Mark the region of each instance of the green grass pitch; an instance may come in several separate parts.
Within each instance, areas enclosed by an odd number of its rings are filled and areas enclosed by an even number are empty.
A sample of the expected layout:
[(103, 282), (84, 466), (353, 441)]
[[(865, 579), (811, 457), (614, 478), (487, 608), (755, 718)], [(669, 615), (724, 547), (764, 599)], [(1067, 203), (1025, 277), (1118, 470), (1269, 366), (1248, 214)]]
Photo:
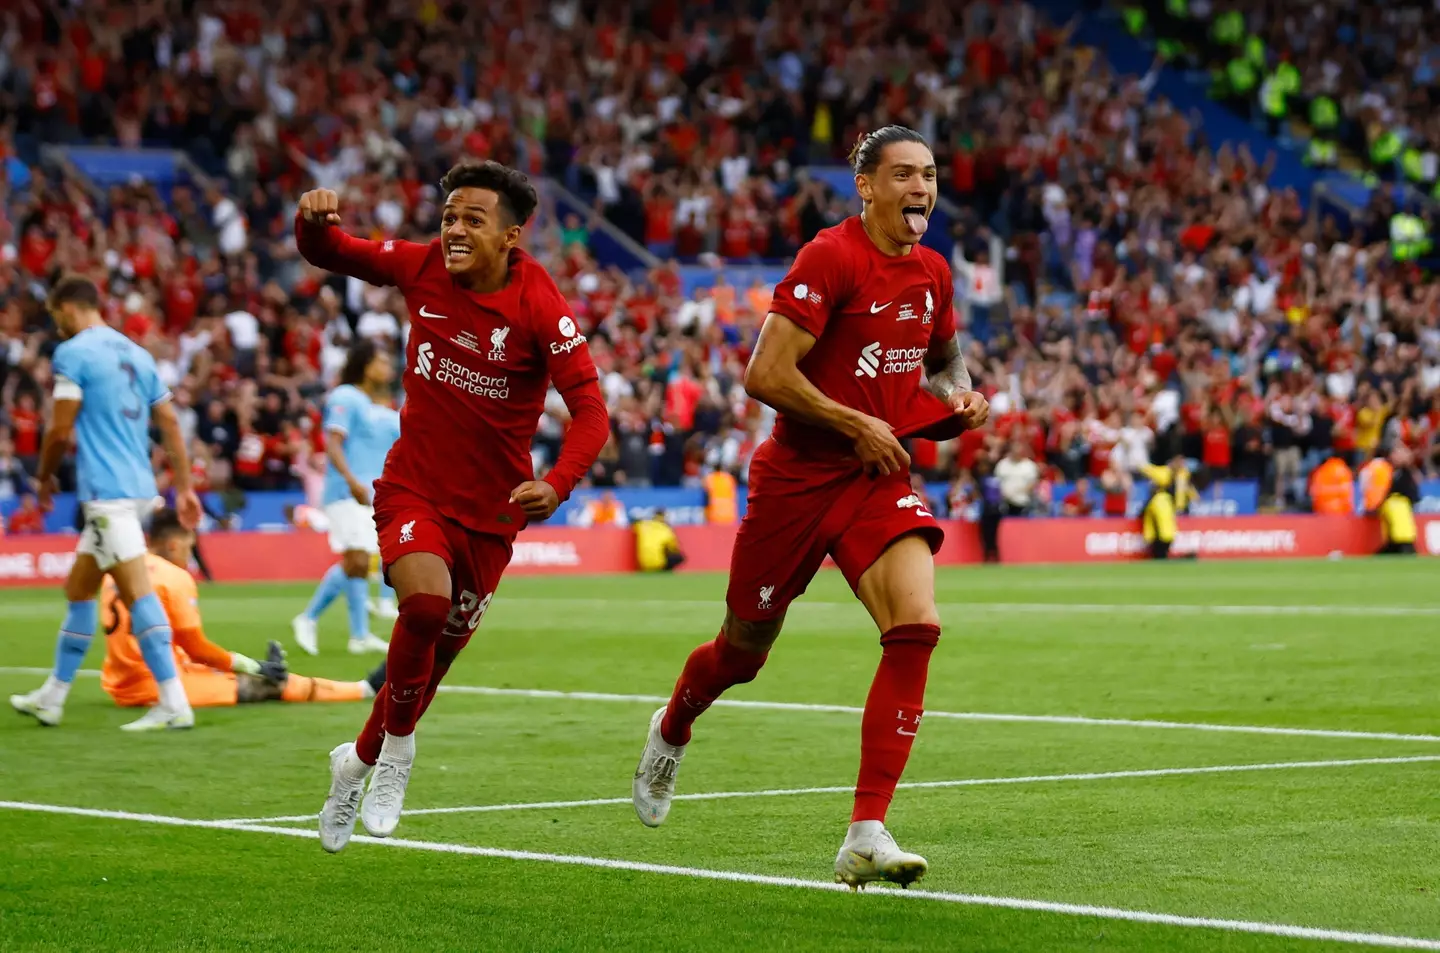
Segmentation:
[[(508, 579), (422, 727), (407, 808), (470, 810), (406, 814), (392, 843), (357, 841), (337, 857), (323, 854), (304, 820), (263, 820), (228, 826), (182, 824), (312, 815), (324, 800), (327, 750), (359, 729), (365, 706), (264, 704), (201, 712), (195, 731), (130, 738), (93, 675), (80, 678), (59, 729), (0, 712), (0, 950), (402, 950), (1247, 951), (1356, 949), (1358, 944), (1440, 950), (1440, 564), (1429, 560), (944, 569), (937, 582), (945, 633), (931, 667), (927, 711), (906, 782), (975, 782), (916, 786), (899, 791), (889, 824), (904, 846), (928, 856), (932, 871), (918, 891), (832, 891), (832, 862), (846, 825), (858, 754), (859, 715), (879, 651), (875, 630), (836, 572), (823, 573), (796, 607), (764, 673), (726, 697), (751, 704), (717, 706), (701, 720), (680, 777), (681, 794), (781, 791), (761, 796), (681, 800), (662, 829), (642, 828), (628, 804), (629, 783), (655, 697), (667, 694), (689, 650), (719, 626), (723, 577)], [(201, 606), (211, 638), (252, 655), (287, 631), (310, 586), (202, 586)], [(62, 595), (55, 590), (0, 591), (0, 693), (33, 689), (50, 662)], [(341, 605), (321, 624), (322, 657), (290, 656), (299, 672), (355, 679), (375, 660), (345, 655)], [(1205, 726), (1271, 727), (1283, 731), (1207, 731)]]

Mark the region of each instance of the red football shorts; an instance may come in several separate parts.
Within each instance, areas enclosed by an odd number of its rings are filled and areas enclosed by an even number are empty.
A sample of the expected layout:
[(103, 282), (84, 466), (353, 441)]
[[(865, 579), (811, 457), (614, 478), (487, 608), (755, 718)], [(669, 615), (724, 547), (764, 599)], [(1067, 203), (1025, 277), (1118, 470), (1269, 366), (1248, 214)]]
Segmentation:
[(408, 489), (378, 481), (375, 488), (374, 513), (383, 565), (388, 567), (405, 555), (421, 552), (437, 555), (445, 561), (452, 578), (452, 628), (462, 615), (466, 630), (473, 631), (490, 600), (511, 557), (512, 542), (505, 537), (472, 531), (446, 518), (426, 499)]
[(828, 554), (833, 558), (854, 591), (861, 577), (893, 541), (912, 533), (923, 536), (934, 554), (943, 543), (943, 531), (920, 497), (912, 491), (908, 472), (882, 477), (866, 476), (855, 460), (816, 461), (769, 439), (756, 451), (751, 463), (747, 512), (740, 525), (732, 552), (727, 605), (740, 620), (759, 621), (776, 618), (804, 591)]

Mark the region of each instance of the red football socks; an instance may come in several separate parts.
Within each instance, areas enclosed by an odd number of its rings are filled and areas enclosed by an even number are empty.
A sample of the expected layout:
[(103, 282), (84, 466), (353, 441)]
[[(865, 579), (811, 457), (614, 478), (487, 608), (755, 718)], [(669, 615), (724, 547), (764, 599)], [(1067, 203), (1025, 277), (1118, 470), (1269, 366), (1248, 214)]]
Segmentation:
[(747, 651), (730, 643), (722, 631), (715, 639), (699, 646), (691, 653), (676, 685), (660, 728), (662, 739), (673, 745), (684, 745), (690, 741), (692, 724), (728, 687), (753, 681), (765, 662), (767, 654)]
[(357, 739), (357, 754), (362, 762), (375, 764), (386, 733), (399, 736), (411, 735), (421, 714), (434, 669), (437, 644), (446, 625), (451, 604), (447, 597), (430, 594), (415, 594), (401, 601), (387, 656), (386, 682), (375, 700), (369, 720)]
[(884, 821), (898, 782), (905, 768), (923, 713), (923, 701), (930, 657), (940, 635), (940, 627), (928, 624), (907, 624), (893, 627), (881, 636), (882, 656), (864, 708), (861, 731), (861, 760), (851, 821), (873, 820)]
[(444, 638), (435, 648), (434, 661), (430, 678), (417, 715), (417, 721), (423, 717), (438, 691), (438, 687), (456, 658), (467, 645), (473, 635), (473, 632), (459, 638), (451, 637)]

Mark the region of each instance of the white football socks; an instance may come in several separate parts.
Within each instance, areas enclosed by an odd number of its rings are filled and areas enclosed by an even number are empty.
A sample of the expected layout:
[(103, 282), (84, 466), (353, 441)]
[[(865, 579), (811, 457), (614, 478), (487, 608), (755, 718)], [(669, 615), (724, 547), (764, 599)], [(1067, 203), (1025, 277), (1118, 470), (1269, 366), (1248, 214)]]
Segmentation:
[(383, 741), (381, 755), (391, 762), (409, 763), (413, 761), (415, 750), (414, 733), (408, 735), (398, 736), (387, 733)]
[(873, 837), (885, 829), (883, 821), (875, 820), (863, 820), (850, 823), (846, 840), (851, 841), (863, 838)]
[(342, 762), (339, 769), (342, 776), (349, 780), (356, 781), (363, 780), (373, 767), (360, 759), (356, 750), (352, 747)]
[(49, 707), (63, 707), (67, 699), (72, 684), (61, 681), (52, 674), (47, 676), (46, 683), (42, 686), (42, 700)]
[(159, 696), (161, 704), (172, 713), (180, 713), (189, 711), (191, 707), (179, 676), (159, 682)]

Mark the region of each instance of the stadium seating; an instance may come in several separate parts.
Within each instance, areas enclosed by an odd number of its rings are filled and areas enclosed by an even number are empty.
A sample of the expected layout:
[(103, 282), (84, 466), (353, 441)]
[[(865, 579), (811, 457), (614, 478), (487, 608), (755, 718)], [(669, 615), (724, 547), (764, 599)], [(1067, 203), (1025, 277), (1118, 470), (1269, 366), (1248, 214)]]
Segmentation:
[[(1242, 506), (1306, 507), (1305, 473), (1334, 450), (1355, 458), (1405, 443), (1434, 471), (1440, 418), (1440, 291), (1391, 235), (1395, 207), (1383, 194), (1345, 218), (1328, 217), (1251, 142), (1218, 140), (1171, 96), (1177, 75), (1157, 62), (1143, 75), (1121, 74), (1094, 41), (1095, 17), (1060, 27), (1031, 4), (921, 5), (921, 13), (825, 0), (799, 0), (765, 20), (715, 13), (699, 28), (684, 5), (660, 3), (627, 22), (586, 22), (575, 4), (519, 5), (482, 15), (478, 6), (391, 5), (390, 23), (356, 18), (359, 6), (227, 3), (193, 17), (137, 22), (111, 16), (126, 5), (110, 0), (75, 11), (58, 1), (28, 5), (9, 27), (22, 42), (0, 46), (0, 164), (0, 513), (25, 490), (10, 457), (32, 472), (53, 344), (38, 298), (57, 271), (84, 271), (107, 285), (111, 320), (154, 351), (176, 394), (204, 483), (239, 507), (240, 493), (305, 492), (322, 465), (316, 405), (355, 333), (401, 345), (406, 314), (397, 295), (319, 274), (298, 259), (288, 232), (295, 197), (309, 186), (341, 189), (347, 229), (363, 235), (425, 238), (435, 213), (437, 176), (460, 156), (494, 156), (542, 179), (543, 206), (527, 242), (555, 273), (592, 345), (616, 427), (593, 481), (600, 487), (696, 487), (709, 467), (743, 472), (772, 415), (746, 398), (739, 382), (777, 274), (801, 242), (854, 210), (843, 156), (858, 130), (899, 121), (924, 131), (935, 145), (943, 195), (933, 239), (953, 259), (972, 370), (996, 409), (988, 429), (946, 446), (915, 445), (916, 469), (962, 505), (970, 472), (1017, 440), (1047, 463), (1042, 510), (1056, 513), (1071, 481), (1134, 467), (1142, 457), (1185, 452), (1215, 485), (1234, 479)], [(1428, 101), (1391, 101), (1384, 57), (1322, 44), (1331, 21), (1284, 2), (1253, 27), (1279, 57), (1282, 31), (1340, 58), (1343, 143), (1360, 152), (1376, 115), (1405, 115), (1430, 145)], [(546, 418), (533, 454), (543, 469), (563, 438), (563, 420)], [(1227, 48), (1204, 40), (1182, 65), (1212, 65)], [(1324, 66), (1305, 71), (1294, 109), (1313, 99)], [(1170, 36), (1162, 11), (1151, 10), (1145, 38)], [(521, 64), (567, 63), (543, 78)], [(1314, 26), (1289, 32), (1286, 17)]]

